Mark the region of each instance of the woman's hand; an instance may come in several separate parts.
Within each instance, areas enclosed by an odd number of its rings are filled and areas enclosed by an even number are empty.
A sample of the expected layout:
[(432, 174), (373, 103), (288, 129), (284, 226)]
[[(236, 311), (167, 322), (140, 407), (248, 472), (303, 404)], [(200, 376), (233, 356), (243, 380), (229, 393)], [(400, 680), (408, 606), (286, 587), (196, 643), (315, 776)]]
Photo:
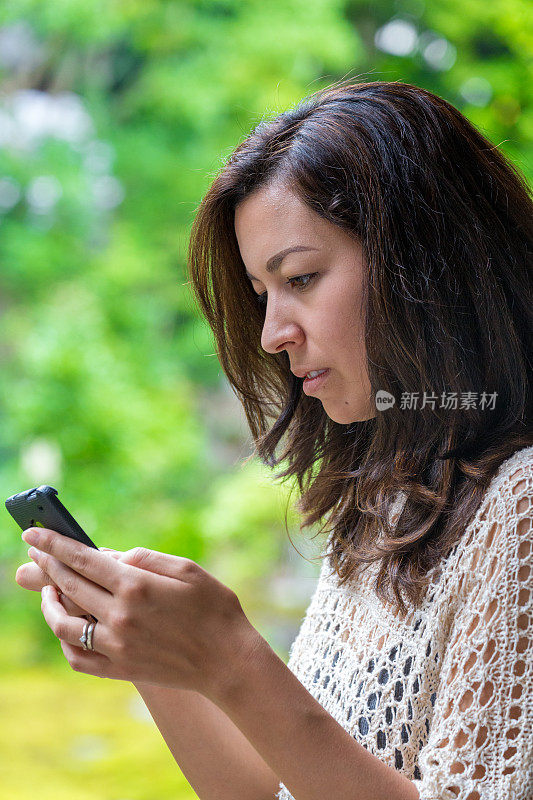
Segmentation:
[[(195, 690), (214, 700), (231, 685), (233, 677), (250, 656), (262, 639), (246, 617), (235, 593), (190, 559), (140, 548), (121, 553), (92, 549), (52, 530), (31, 528), (24, 532), (23, 539), (33, 545), (30, 534), (37, 534), (36, 549), (28, 552), (43, 574), (32, 578), (54, 584), (43, 587), (41, 608), (46, 621), (60, 641), (64, 654), (74, 670), (102, 677)], [(93, 651), (83, 651), (79, 641), (84, 625), (82, 620), (69, 614), (59, 600), (56, 588), (84, 614), (91, 614), (98, 620), (93, 633)]]
[[(64, 595), (47, 573), (42, 570), (34, 560), (23, 564), (18, 568), (15, 577), (16, 582), (23, 588), (34, 591), (41, 592), (44, 586), (49, 585), (58, 588), (60, 596), (60, 601), (69, 615), (78, 617), (87, 615), (89, 612), (81, 607)], [(113, 557), (119, 559), (124, 555), (122, 551), (118, 551), (110, 548), (103, 547), (99, 550), (107, 552)]]

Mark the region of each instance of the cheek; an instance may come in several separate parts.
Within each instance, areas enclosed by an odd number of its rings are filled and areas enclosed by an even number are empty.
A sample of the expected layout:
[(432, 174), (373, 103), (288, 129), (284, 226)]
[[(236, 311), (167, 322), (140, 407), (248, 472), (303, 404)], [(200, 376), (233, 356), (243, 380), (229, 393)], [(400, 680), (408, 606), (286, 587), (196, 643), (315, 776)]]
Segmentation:
[(338, 344), (342, 344), (344, 348), (354, 351), (364, 348), (364, 326), (360, 311), (360, 303), (346, 302), (346, 298), (341, 298), (340, 302), (336, 305), (332, 303), (328, 311), (328, 319), (326, 324), (322, 326), (322, 330), (326, 332), (327, 337)]

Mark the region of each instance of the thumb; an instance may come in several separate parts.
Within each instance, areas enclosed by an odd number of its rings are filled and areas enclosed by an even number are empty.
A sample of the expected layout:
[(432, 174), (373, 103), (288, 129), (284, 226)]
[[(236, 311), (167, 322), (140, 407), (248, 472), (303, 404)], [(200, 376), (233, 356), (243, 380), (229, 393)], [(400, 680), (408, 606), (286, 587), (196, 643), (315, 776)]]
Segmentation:
[(123, 555), (123, 551), (118, 551), (114, 549), (105, 547), (100, 547), (99, 550), (102, 551), (106, 552), (112, 557), (118, 560), (120, 560), (122, 555)]
[(141, 547), (136, 547), (122, 553), (119, 560), (126, 564), (159, 574), (174, 578), (180, 578), (184, 566), (189, 563), (194, 563), (189, 559)]

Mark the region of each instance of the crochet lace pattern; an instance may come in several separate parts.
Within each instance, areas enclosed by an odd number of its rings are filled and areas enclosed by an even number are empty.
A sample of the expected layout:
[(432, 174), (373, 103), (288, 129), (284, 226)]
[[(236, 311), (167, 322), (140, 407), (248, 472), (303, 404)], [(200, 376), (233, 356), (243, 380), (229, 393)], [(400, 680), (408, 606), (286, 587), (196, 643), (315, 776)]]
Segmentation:
[[(341, 588), (325, 557), (317, 584), (299, 632), (290, 649), (288, 667), (331, 716), (369, 751), (414, 782), (421, 800), (533, 800), (533, 446), (518, 450), (500, 466), (462, 538), (433, 572), (424, 600), (418, 609), (406, 602), (408, 614), (402, 619), (391, 606), (384, 606), (371, 587), (377, 565), (364, 572), (355, 585), (349, 581)], [(279, 783), (278, 800), (294, 800), (284, 783)], [(405, 497), (399, 497), (390, 515), (394, 523)]]

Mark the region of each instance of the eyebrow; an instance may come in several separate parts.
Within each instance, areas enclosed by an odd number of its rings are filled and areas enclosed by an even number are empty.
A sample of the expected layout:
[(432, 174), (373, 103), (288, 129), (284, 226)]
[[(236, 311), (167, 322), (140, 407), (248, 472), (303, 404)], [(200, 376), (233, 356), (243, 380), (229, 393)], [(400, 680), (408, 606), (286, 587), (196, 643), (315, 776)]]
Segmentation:
[[(269, 274), (275, 272), (280, 266), (284, 258), (289, 254), (293, 252), (315, 251), (319, 248), (301, 245), (297, 245), (285, 249), (270, 258), (266, 264), (266, 270)], [(246, 272), (247, 277), (252, 280), (260, 280), (251, 275), (247, 270)]]

